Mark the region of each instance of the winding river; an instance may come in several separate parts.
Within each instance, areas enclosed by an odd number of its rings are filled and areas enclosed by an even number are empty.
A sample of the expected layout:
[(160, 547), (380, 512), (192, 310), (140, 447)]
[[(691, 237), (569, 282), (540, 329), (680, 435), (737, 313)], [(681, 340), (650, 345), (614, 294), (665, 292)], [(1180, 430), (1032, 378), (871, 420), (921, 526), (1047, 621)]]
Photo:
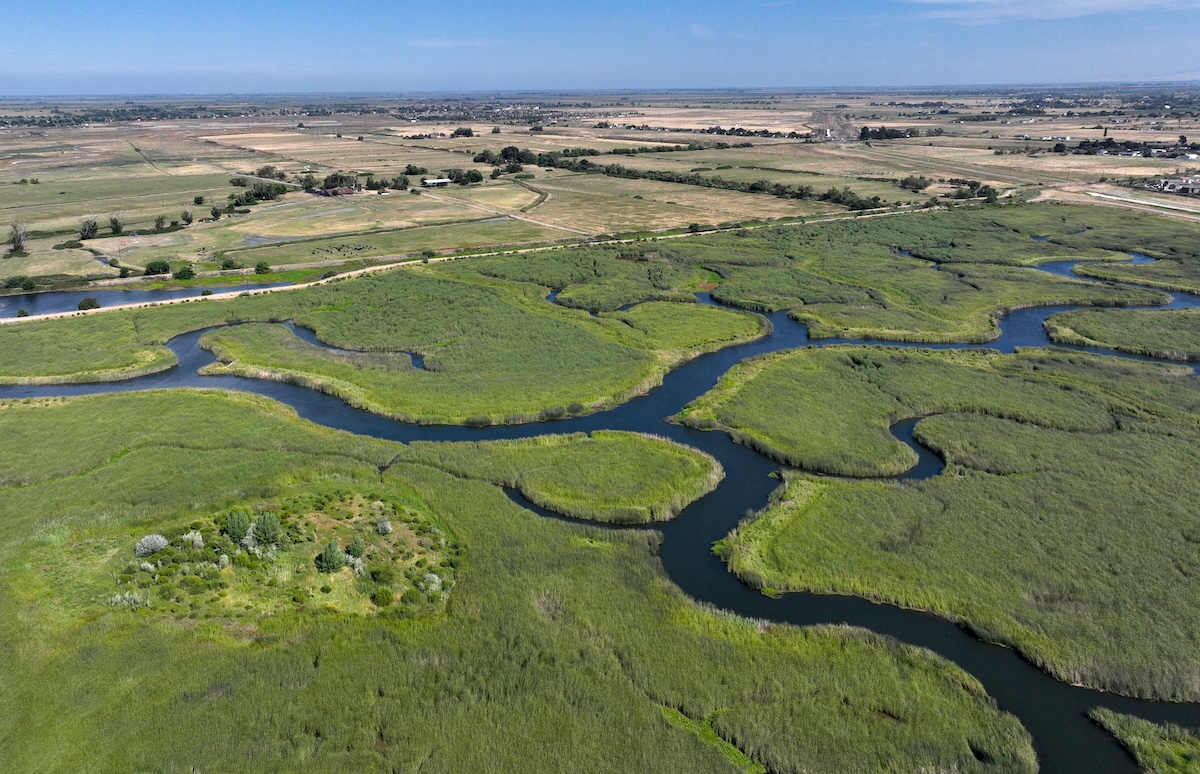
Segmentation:
[[(177, 368), (127, 381), (80, 385), (0, 387), (0, 398), (80, 395), (178, 387), (223, 388), (257, 393), (290, 405), (305, 419), (326, 426), (400, 442), (486, 440), (605, 429), (655, 433), (702, 450), (718, 458), (728, 475), (715, 491), (691, 505), (676, 520), (651, 527), (664, 534), (660, 554), (665, 573), (689, 596), (744, 616), (799, 625), (847, 623), (937, 652), (976, 677), (1002, 709), (1016, 715), (1032, 735), (1042, 771), (1058, 773), (1137, 772), (1134, 762), (1115, 740), (1086, 717), (1098, 705), (1154, 721), (1200, 728), (1200, 704), (1153, 702), (1122, 697), (1070, 685), (1050, 677), (1007, 648), (983, 642), (965, 628), (935, 615), (847, 596), (792, 594), (773, 600), (739, 582), (710, 550), (714, 542), (726, 536), (746, 511), (761, 509), (780, 482), (773, 476), (780, 465), (718, 432), (703, 432), (662, 421), (713, 387), (720, 376), (744, 358), (777, 350), (829, 344), (862, 344), (932, 348), (969, 348), (975, 345), (920, 345), (849, 340), (809, 340), (806, 327), (779, 313), (768, 315), (773, 331), (762, 339), (698, 357), (669, 373), (659, 388), (614, 409), (582, 417), (528, 425), (475, 428), (402, 424), (345, 405), (341, 399), (293, 385), (228, 376), (200, 377), (197, 370), (215, 359), (197, 346), (203, 330), (183, 334), (167, 344), (180, 360)], [(1077, 307), (1055, 306), (1018, 310), (1002, 318), (1001, 337), (986, 347), (1009, 353), (1017, 347), (1051, 346), (1042, 324), (1048, 316)], [(900, 480), (925, 479), (942, 471), (942, 461), (912, 439), (913, 418), (893, 425), (892, 433), (917, 451), (921, 461)], [(1168, 308), (1200, 308), (1200, 297), (1177, 293)], [(510, 493), (515, 501), (549, 518), (560, 518)], [(1072, 263), (1039, 267), (1057, 274), (1071, 274)], [(1064, 347), (1068, 349), (1112, 355), (1117, 353), (1094, 348)], [(308, 341), (316, 342), (310, 332), (295, 329)], [(713, 303), (705, 293), (698, 300)]]

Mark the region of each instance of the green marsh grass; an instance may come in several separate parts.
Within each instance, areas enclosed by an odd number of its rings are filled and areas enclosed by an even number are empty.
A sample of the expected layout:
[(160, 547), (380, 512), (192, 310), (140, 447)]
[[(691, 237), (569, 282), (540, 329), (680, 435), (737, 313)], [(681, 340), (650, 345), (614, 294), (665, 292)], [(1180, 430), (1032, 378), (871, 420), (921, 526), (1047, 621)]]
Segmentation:
[(1194, 729), (1187, 729), (1174, 724), (1159, 725), (1136, 717), (1120, 714), (1104, 708), (1098, 708), (1090, 713), (1092, 719), (1099, 725), (1114, 735), (1122, 745), (1133, 755), (1142, 771), (1148, 774), (1193, 774), (1200, 769), (1200, 734)]
[[(693, 604), (662, 575), (651, 531), (613, 531), (543, 519), (513, 504), (497, 486), (404, 461), (385, 467), (401, 446), (313, 427), (265, 400), (192, 390), (2, 404), (0, 448), (26, 472), (0, 489), (0, 645), (6, 654), (0, 706), (19, 710), (23, 721), (0, 737), (0, 754), (13, 770), (226, 770), (233, 760), (262, 772), (363, 770), (490, 771), (812, 771), (950, 769), (969, 772), (1036, 770), (1029, 736), (1012, 717), (999, 712), (975, 680), (944, 659), (847, 627), (792, 628), (744, 619)], [(456, 584), (444, 610), (417, 618), (350, 615), (318, 609), (212, 608), (171, 599), (141, 611), (104, 603), (117, 581), (105, 568), (144, 534), (182, 529), (248, 503), (274, 503), (341, 492), (380, 493), (444, 527), (461, 548)], [(710, 729), (689, 728), (664, 716), (664, 706)], [(167, 407), (175, 410), (165, 425), (146, 421)], [(87, 448), (71, 453), (72, 441), (89, 436)]]
[[(825, 350), (786, 354), (734, 369), (713, 394), (698, 401), (682, 418), (688, 424), (735, 424), (738, 432), (792, 463), (838, 475), (869, 476), (898, 471), (911, 451), (884, 434), (888, 422), (905, 417), (929, 415), (916, 425), (915, 436), (946, 459), (946, 472), (931, 479), (905, 483), (810, 477), (794, 472), (766, 512), (740, 526), (721, 546), (732, 570), (755, 587), (853, 594), (937, 612), (968, 625), (983, 637), (1013, 646), (1031, 661), (1064, 680), (1131, 695), (1191, 701), (1200, 696), (1200, 663), (1191, 640), (1200, 619), (1190, 602), (1200, 590), (1196, 549), (1200, 528), (1192, 504), (1200, 491), (1200, 392), (1187, 369), (1034, 349), (1007, 356), (983, 353)], [(822, 390), (826, 400), (796, 401), (812, 388)], [(761, 389), (775, 390), (769, 413)]]
[(589, 435), (581, 433), (516, 440), (455, 444), (416, 442), (406, 447), (397, 460), (430, 464), (448, 472), (517, 489), (532, 502), (553, 511), (577, 518), (620, 523), (644, 523), (671, 519), (693, 501), (712, 491), (724, 477), (724, 470), (712, 456), (662, 438), (612, 431), (596, 431)]
[(1082, 310), (1055, 315), (1046, 321), (1045, 327), (1052, 341), (1061, 343), (1103, 347), (1163, 359), (1195, 362), (1200, 360), (1200, 309), (1175, 309), (1158, 311)]

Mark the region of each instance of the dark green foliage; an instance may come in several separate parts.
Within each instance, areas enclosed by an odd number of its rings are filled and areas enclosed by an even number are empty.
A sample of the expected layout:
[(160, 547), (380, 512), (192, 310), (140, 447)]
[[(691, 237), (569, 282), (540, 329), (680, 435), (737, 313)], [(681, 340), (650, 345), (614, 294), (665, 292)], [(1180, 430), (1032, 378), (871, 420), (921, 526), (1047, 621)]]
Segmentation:
[(357, 179), (355, 175), (347, 173), (341, 171), (337, 171), (326, 176), (322, 183), (322, 188), (329, 190), (344, 187), (352, 187), (356, 185)]
[(254, 270), (255, 274), (267, 274), (272, 272), (272, 267), (265, 261), (259, 261), (255, 266)]
[(173, 273), (173, 278), (179, 280), (189, 280), (194, 278), (196, 274), (193, 268), (189, 265), (186, 265)]
[(81, 241), (91, 239), (96, 237), (98, 233), (98, 225), (95, 218), (89, 217), (83, 219), (80, 224), (79, 233), (79, 237)]
[(24, 223), (12, 223), (10, 229), (10, 233), (8, 241), (12, 253), (24, 253), (28, 243), (27, 228)]
[(229, 514), (225, 522), (223, 529), (224, 534), (229, 537), (234, 546), (239, 545), (248, 532), (252, 523), (247, 512), (240, 510), (235, 510)]
[(336, 572), (345, 566), (345, 555), (342, 549), (336, 540), (331, 540), (317, 556), (314, 561), (319, 572), (328, 573)]
[(168, 261), (161, 259), (156, 259), (147, 263), (144, 269), (144, 273), (148, 276), (153, 275), (171, 274), (171, 268)]
[(254, 537), (258, 544), (264, 546), (271, 546), (279, 544), (284, 537), (278, 517), (273, 513), (264, 513), (254, 523)]
[(98, 300), (94, 297), (86, 297), (78, 302), (77, 307), (80, 311), (84, 310), (97, 309), (101, 306)]
[(370, 575), (372, 581), (383, 586), (390, 586), (395, 583), (397, 579), (397, 575), (393, 566), (389, 565), (382, 565), (371, 568)]
[(361, 535), (355, 535), (346, 548), (345, 553), (355, 558), (362, 558), (366, 550), (366, 544)]
[(394, 600), (394, 593), (390, 588), (383, 586), (378, 586), (370, 596), (372, 603), (378, 607), (385, 607), (391, 604)]

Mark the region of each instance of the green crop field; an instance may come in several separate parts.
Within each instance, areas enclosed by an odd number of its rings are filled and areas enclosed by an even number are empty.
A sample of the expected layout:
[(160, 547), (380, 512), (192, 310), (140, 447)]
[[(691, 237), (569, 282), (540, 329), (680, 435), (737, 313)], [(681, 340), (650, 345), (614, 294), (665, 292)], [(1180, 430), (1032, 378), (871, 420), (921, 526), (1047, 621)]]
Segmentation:
[(946, 459), (947, 471), (927, 481), (896, 483), (791, 475), (770, 509), (738, 529), (723, 546), (732, 570), (756, 586), (771, 589), (850, 593), (936, 611), (967, 624), (984, 637), (1011, 645), (1061, 679), (1140, 696), (1194, 701), (1200, 693), (1200, 662), (1190, 641), (1200, 621), (1189, 601), (1198, 592), (1195, 547), (1200, 528), (1194, 512), (1200, 443), (1200, 390), (1186, 369), (1032, 350), (1015, 355), (832, 348), (767, 356), (734, 369), (712, 393), (684, 411), (681, 420), (702, 427), (727, 427), (740, 439), (801, 467), (839, 475), (872, 476), (898, 472), (913, 463), (912, 452), (886, 433), (887, 423), (904, 417), (928, 416), (916, 426), (916, 436)]
[[(191, 390), (0, 404), (3, 456), (15, 462), (0, 486), (1, 644), (7, 656), (0, 706), (21, 708), (22, 722), (0, 738), (0, 754), (13, 770), (223, 770), (235, 759), (266, 772), (424, 767), (428, 771), (506, 770), (803, 771), (892, 770), (1033, 771), (1036, 765), (1027, 734), (962, 671), (927, 653), (848, 628), (771, 626), (698, 607), (666, 581), (655, 560), (653, 532), (609, 532), (540, 518), (512, 504), (496, 486), (443, 473), (428, 446), (425, 463), (391, 462), (404, 447), (313, 427), (267, 400)], [(365, 570), (321, 568), (313, 538), (342, 543), (364, 533)], [(488, 448), (485, 478), (535, 450), (519, 445)], [(269, 546), (232, 540), (250, 520)], [(584, 460), (591, 444), (567, 440), (561, 450)], [(641, 443), (633, 437), (608, 436), (601, 443)], [(229, 551), (229, 564), (207, 558), (218, 550)], [(652, 465), (653, 443), (637, 457)]]

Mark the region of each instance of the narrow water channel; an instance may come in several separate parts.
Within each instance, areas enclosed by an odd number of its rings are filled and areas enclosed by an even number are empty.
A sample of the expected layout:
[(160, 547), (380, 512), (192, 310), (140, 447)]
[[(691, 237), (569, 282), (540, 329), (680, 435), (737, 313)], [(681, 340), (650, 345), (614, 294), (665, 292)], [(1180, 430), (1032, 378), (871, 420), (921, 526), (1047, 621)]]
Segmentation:
[[(402, 424), (347, 406), (340, 399), (293, 385), (226, 376), (202, 377), (195, 372), (215, 358), (197, 345), (203, 330), (181, 335), (168, 344), (180, 363), (169, 371), (123, 382), (37, 387), (0, 387), (0, 398), (80, 395), (178, 387), (207, 387), (254, 392), (288, 404), (312, 423), (401, 442), (487, 440), (605, 429), (655, 433), (705, 451), (719, 460), (728, 475), (715, 491), (691, 505), (674, 521), (650, 526), (664, 534), (660, 554), (665, 573), (689, 596), (744, 616), (799, 625), (847, 623), (938, 652), (977, 678), (1002, 709), (1016, 715), (1032, 735), (1042, 771), (1056, 773), (1137, 772), (1131, 757), (1111, 737), (1088, 720), (1087, 713), (1098, 705), (1151, 720), (1200, 728), (1200, 705), (1134, 700), (1065, 684), (1034, 667), (1007, 648), (985, 643), (960, 626), (934, 615), (848, 596), (793, 594), (772, 600), (738, 581), (712, 552), (712, 543), (726, 536), (748, 510), (762, 509), (778, 482), (779, 465), (719, 432), (703, 432), (662, 421), (713, 387), (720, 376), (747, 356), (803, 346), (866, 344), (918, 348), (968, 348), (974, 345), (924, 345), (842, 340), (809, 340), (806, 328), (781, 313), (768, 315), (773, 331), (764, 338), (696, 358), (668, 374), (660, 387), (617, 408), (583, 417), (527, 425), (475, 428)], [(1002, 336), (986, 348), (1009, 352), (1018, 347), (1051, 347), (1042, 324), (1048, 316), (1077, 307), (1019, 309), (1001, 320)], [(892, 426), (893, 435), (916, 449), (922, 462), (896, 481), (927, 478), (941, 471), (941, 460), (912, 440), (913, 418)], [(1169, 308), (1200, 308), (1200, 297), (1177, 293)], [(516, 501), (549, 518), (559, 518), (514, 495)], [(311, 343), (320, 344), (309, 331), (293, 330)], [(1066, 347), (1111, 355), (1116, 353), (1092, 348)], [(1060, 274), (1070, 266), (1044, 267)], [(713, 303), (705, 293), (698, 300)]]

